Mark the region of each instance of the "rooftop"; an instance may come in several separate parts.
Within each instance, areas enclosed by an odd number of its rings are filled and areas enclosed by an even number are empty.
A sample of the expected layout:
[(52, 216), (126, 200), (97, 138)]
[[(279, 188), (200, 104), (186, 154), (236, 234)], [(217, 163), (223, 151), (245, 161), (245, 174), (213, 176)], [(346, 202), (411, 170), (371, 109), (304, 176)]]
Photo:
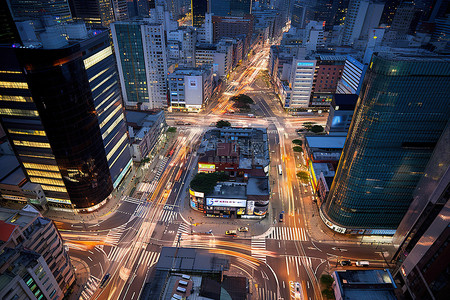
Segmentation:
[(247, 195), (268, 195), (269, 193), (269, 182), (268, 177), (251, 177), (248, 179), (247, 188)]
[(17, 227), (17, 225), (13, 225), (0, 220), (0, 241), (7, 242), (14, 231)]
[(228, 199), (246, 199), (246, 184), (242, 183), (226, 182), (220, 182), (215, 186), (213, 191), (207, 194), (207, 197), (218, 197)]
[(332, 107), (339, 110), (354, 110), (358, 99), (358, 95), (354, 94), (334, 94), (332, 102)]
[(310, 148), (326, 148), (331, 149), (329, 148), (338, 149), (343, 149), (346, 138), (345, 136), (308, 136), (304, 138), (306, 139), (306, 141)]

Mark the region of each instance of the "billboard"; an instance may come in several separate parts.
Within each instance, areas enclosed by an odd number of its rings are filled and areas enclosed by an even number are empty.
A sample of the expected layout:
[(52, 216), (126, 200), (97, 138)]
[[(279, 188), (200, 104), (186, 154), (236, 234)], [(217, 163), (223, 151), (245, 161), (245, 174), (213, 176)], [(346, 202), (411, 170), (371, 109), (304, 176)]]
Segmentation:
[(232, 207), (246, 207), (247, 202), (246, 200), (238, 199), (228, 199), (210, 198), (206, 198), (206, 205), (209, 206), (213, 206)]
[(201, 173), (201, 172), (208, 173), (215, 172), (215, 165), (213, 164), (199, 163), (198, 166), (198, 172)]
[(190, 195), (197, 197), (202, 197), (200, 198), (204, 197), (204, 193), (200, 192), (193, 191), (190, 189), (189, 188)]

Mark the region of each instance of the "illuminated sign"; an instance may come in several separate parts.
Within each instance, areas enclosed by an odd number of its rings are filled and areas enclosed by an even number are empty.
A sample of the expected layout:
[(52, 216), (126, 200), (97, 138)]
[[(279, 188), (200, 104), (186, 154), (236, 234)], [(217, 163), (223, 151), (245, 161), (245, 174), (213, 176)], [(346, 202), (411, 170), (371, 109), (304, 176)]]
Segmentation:
[(69, 200), (60, 199), (52, 198), (48, 198), (47, 196), (47, 200), (50, 202), (63, 203), (67, 204), (71, 204), (71, 201)]
[(209, 206), (214, 206), (233, 207), (246, 207), (247, 202), (246, 200), (238, 199), (225, 199), (211, 198), (207, 198), (206, 201), (206, 205)]
[(247, 214), (249, 215), (253, 215), (254, 211), (255, 203), (255, 201), (247, 201)]
[(215, 172), (215, 165), (213, 164), (207, 164), (199, 163), (198, 166), (198, 171), (199, 173), (204, 172), (206, 173)]
[(314, 63), (310, 62), (299, 62), (298, 61), (297, 66), (308, 67), (313, 67), (314, 65)]
[(189, 188), (190, 195), (197, 197), (204, 197), (204, 193), (200, 192), (193, 191), (190, 189)]

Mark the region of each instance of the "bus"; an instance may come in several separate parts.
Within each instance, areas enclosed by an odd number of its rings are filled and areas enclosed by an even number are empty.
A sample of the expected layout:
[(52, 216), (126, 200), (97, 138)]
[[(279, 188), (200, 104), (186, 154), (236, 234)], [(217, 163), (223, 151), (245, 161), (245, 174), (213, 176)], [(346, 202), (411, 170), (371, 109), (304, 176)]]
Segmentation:
[(280, 165), (278, 165), (278, 171), (279, 175), (282, 175), (282, 166)]

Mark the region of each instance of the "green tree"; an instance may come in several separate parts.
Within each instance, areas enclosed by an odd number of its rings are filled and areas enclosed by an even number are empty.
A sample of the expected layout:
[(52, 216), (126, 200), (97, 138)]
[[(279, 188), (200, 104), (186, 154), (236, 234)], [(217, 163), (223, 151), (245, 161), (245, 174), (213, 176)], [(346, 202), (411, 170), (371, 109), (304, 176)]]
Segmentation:
[(218, 181), (225, 181), (229, 179), (229, 176), (223, 172), (215, 172), (213, 173), (197, 173), (193, 179), (192, 180), (190, 184), (191, 189), (192, 189), (199, 192), (207, 193), (211, 192)]
[(320, 133), (324, 131), (324, 127), (320, 125), (313, 125), (310, 131), (314, 133)]
[(229, 121), (221, 120), (217, 122), (216, 125), (217, 128), (230, 127), (231, 125), (231, 123)]
[(294, 152), (303, 152), (303, 150), (301, 146), (294, 146), (293, 149)]
[(327, 287), (331, 287), (331, 286), (334, 281), (333, 277), (330, 275), (325, 274), (320, 277), (320, 282)]
[(299, 179), (302, 183), (307, 183), (309, 180), (309, 173), (305, 171), (298, 171), (300, 172), (296, 172), (298, 173), (296, 174)]
[(244, 94), (239, 94), (239, 95), (231, 97), (230, 100), (231, 100), (238, 103), (245, 104), (253, 104), (254, 102), (252, 98)]
[(167, 131), (167, 132), (172, 133), (176, 132), (176, 127), (169, 127)]
[(317, 123), (315, 122), (304, 122), (303, 125), (304, 129), (307, 129), (305, 130), (310, 131), (315, 124)]
[(302, 140), (298, 139), (295, 139), (291, 142), (297, 145), (302, 146), (303, 142), (302, 144)]

